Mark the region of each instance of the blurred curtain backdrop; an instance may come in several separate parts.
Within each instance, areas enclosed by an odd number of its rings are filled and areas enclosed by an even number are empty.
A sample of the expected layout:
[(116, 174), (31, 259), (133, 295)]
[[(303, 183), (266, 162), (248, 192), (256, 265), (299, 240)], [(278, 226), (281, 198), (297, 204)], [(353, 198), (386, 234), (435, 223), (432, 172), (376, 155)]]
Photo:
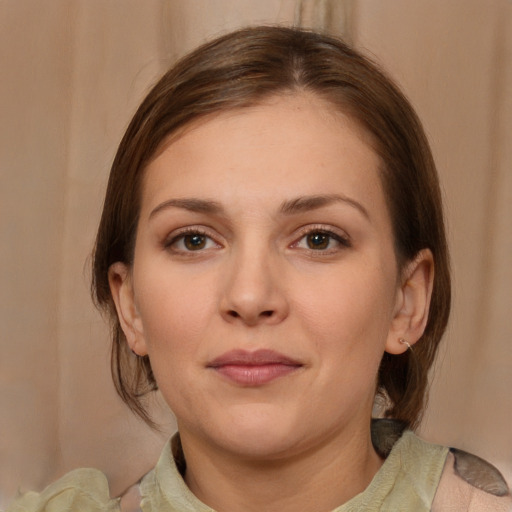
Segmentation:
[(512, 479), (512, 357), (511, 353), (512, 223), (512, 3), (508, 0), (393, 0), (185, 0), (0, 0), (0, 121), (0, 507), (19, 489), (39, 489), (68, 470), (81, 466), (96, 466), (106, 473), (116, 494), (152, 467), (165, 439), (175, 424), (157, 396), (154, 402), (155, 415), (164, 425), (162, 433), (153, 432), (136, 420), (117, 398), (110, 383), (108, 328), (89, 301), (89, 259), (110, 163), (123, 132), (135, 108), (159, 75), (179, 56), (209, 38), (245, 24), (274, 23), (314, 27), (343, 36), (377, 60), (395, 77), (418, 110), (431, 140), (443, 184), (453, 260), (455, 294), (452, 321), (433, 379), (430, 407), (421, 430), (427, 439), (471, 450), (491, 460)]

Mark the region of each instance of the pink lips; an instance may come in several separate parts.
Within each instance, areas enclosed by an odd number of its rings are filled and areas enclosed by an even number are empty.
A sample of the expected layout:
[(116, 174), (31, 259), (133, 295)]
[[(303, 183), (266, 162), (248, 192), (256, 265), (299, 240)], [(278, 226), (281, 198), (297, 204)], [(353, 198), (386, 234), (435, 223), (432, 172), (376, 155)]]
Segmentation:
[(206, 365), (228, 379), (240, 385), (250, 387), (257, 387), (289, 374), (301, 368), (302, 364), (292, 359), (274, 351), (264, 349), (251, 352), (240, 350), (234, 350), (226, 353), (216, 358)]

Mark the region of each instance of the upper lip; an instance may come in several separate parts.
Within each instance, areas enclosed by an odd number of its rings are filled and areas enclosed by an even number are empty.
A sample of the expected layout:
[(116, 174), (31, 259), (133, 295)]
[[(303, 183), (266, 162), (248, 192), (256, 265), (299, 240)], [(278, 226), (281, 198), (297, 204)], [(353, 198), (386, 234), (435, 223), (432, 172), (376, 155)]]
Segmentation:
[(300, 362), (290, 357), (284, 355), (273, 350), (265, 349), (260, 349), (255, 351), (251, 351), (236, 349), (227, 352), (217, 357), (208, 363), (206, 367), (216, 368), (229, 365), (250, 366), (261, 366), (269, 364), (280, 364), (292, 366), (303, 366)]

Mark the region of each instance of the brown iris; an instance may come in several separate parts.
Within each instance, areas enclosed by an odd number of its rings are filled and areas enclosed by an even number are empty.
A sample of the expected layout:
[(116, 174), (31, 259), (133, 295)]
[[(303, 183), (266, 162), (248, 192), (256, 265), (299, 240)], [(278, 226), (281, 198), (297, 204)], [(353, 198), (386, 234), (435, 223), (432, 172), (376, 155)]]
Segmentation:
[(194, 234), (186, 235), (183, 237), (183, 241), (186, 248), (191, 251), (199, 250), (204, 248), (206, 244), (207, 236), (196, 233)]
[(310, 249), (322, 250), (328, 248), (330, 240), (330, 236), (328, 234), (319, 232), (314, 232), (316, 233), (311, 233), (307, 235), (307, 244)]

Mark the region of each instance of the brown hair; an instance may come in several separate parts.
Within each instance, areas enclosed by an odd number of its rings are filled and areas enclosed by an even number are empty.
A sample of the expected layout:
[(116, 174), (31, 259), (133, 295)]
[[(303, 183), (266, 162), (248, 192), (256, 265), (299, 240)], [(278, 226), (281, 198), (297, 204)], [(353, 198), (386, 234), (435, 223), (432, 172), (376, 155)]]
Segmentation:
[(381, 158), (381, 176), (394, 231), (397, 260), (400, 269), (422, 249), (430, 248), (435, 260), (435, 276), (429, 318), (424, 334), (411, 351), (399, 356), (384, 353), (378, 375), (377, 394), (387, 399), (386, 415), (403, 421), (414, 428), (424, 408), (429, 371), (448, 320), (450, 305), (450, 274), (438, 178), (430, 149), (420, 122), (410, 104), (394, 84), (370, 61), (338, 39), (305, 30), (277, 27), (256, 27), (236, 31), (204, 45), (180, 61), (165, 74), (149, 93), (135, 114), (122, 140), (112, 166), (94, 253), (92, 290), (97, 305), (105, 310), (112, 320), (113, 338), (111, 366), (116, 389), (128, 406), (148, 423), (152, 424), (141, 397), (157, 387), (148, 357), (138, 358), (130, 352), (118, 319), (108, 284), (108, 269), (115, 262), (132, 263), (140, 203), (141, 182), (145, 167), (170, 135), (194, 120), (210, 114), (254, 105), (273, 95), (296, 91), (307, 91), (317, 95), (357, 121), (371, 136), (375, 150)]

